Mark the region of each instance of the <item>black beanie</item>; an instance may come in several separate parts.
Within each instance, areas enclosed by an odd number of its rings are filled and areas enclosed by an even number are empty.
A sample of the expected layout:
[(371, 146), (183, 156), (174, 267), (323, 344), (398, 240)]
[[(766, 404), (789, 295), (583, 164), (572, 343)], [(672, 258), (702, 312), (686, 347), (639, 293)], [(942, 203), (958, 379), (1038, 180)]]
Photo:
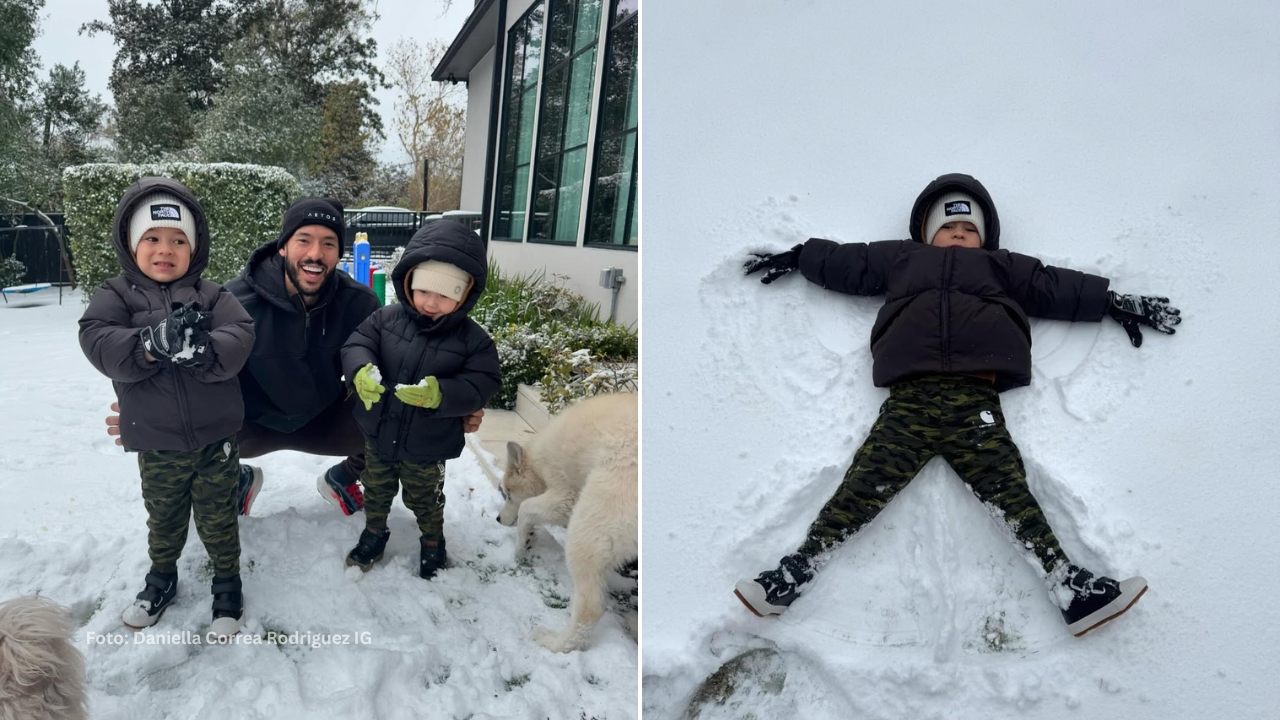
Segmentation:
[(343, 253), (344, 235), (345, 231), (343, 206), (338, 200), (330, 198), (304, 197), (296, 201), (285, 211), (281, 234), (277, 241), (277, 247), (282, 248), (299, 228), (308, 225), (320, 225), (333, 231), (338, 237), (339, 253)]

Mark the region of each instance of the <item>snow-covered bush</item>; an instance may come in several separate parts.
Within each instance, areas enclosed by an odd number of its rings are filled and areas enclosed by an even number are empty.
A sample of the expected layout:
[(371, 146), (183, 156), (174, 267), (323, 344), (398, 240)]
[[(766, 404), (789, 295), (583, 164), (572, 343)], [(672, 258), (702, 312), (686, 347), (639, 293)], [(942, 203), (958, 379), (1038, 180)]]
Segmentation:
[(155, 164), (92, 164), (68, 167), (63, 172), (66, 218), (77, 277), (87, 299), (104, 280), (118, 274), (120, 269), (111, 238), (111, 224), (118, 201), (129, 185), (144, 176), (165, 176), (174, 178), (192, 190), (207, 216), (211, 237), (209, 263), (203, 278), (223, 284), (242, 270), (251, 251), (277, 234), (287, 204), (302, 192), (297, 180), (280, 168), (240, 164), (159, 163)]
[(496, 407), (510, 409), (514, 407), (519, 384), (541, 384), (544, 401), (557, 410), (579, 398), (605, 391), (634, 388), (636, 379), (635, 365), (638, 349), (637, 336), (633, 329), (599, 320), (599, 308), (563, 286), (563, 279), (555, 276), (550, 280), (542, 273), (521, 277), (503, 278), (497, 265), (490, 263), (486, 290), (470, 315), (487, 329), (497, 345), (502, 374), (502, 387), (491, 403)]
[(541, 398), (551, 413), (557, 413), (578, 399), (604, 393), (637, 391), (638, 369), (634, 362), (607, 362), (594, 357), (589, 349), (569, 350), (562, 348), (551, 352), (547, 364), (547, 371), (541, 380)]
[(27, 270), (25, 264), (11, 256), (10, 257), (0, 258), (0, 288), (4, 288), (20, 284), (21, 280), (25, 277)]

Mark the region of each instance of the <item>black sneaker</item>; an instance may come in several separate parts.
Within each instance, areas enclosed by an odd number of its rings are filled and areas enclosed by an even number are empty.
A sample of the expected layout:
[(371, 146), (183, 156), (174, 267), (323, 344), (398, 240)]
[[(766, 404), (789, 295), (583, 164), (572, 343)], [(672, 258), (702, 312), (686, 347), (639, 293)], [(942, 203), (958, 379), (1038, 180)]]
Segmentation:
[(366, 529), (361, 533), (356, 546), (348, 554), (346, 560), (346, 566), (356, 566), (367, 573), (375, 563), (382, 558), (390, 533), (389, 528), (379, 533)]
[(341, 462), (329, 468), (317, 479), (317, 491), (328, 501), (338, 506), (344, 515), (351, 515), (363, 509), (364, 500), (361, 488), (356, 478), (352, 478), (344, 464)]
[(446, 543), (444, 539), (436, 540), (424, 537), (420, 539), (421, 550), (419, 576), (425, 579), (432, 579), (440, 569), (447, 567)]
[(211, 591), (213, 595), (212, 610), (213, 621), (209, 631), (218, 637), (225, 638), (238, 634), (243, 613), (243, 599), (241, 577), (237, 574), (230, 576), (212, 578)]
[(1102, 625), (1127, 611), (1147, 591), (1147, 582), (1141, 576), (1119, 581), (1103, 576), (1096, 576), (1086, 569), (1069, 564), (1061, 585), (1070, 594), (1068, 605), (1061, 611), (1070, 631), (1074, 636), (1079, 637)]
[(141, 629), (155, 624), (176, 595), (177, 573), (169, 573), (149, 572), (145, 578), (146, 587), (136, 596), (136, 602), (125, 609), (122, 613), (122, 620), (125, 625), (134, 629)]
[(263, 473), (259, 467), (241, 464), (239, 468), (238, 487), (238, 510), (240, 515), (248, 516), (263, 482)]
[(763, 572), (753, 580), (741, 580), (735, 587), (735, 594), (746, 607), (757, 616), (780, 615), (801, 595), (799, 588), (810, 581), (814, 575), (808, 560), (804, 556), (793, 554), (785, 557), (781, 560), (777, 569)]

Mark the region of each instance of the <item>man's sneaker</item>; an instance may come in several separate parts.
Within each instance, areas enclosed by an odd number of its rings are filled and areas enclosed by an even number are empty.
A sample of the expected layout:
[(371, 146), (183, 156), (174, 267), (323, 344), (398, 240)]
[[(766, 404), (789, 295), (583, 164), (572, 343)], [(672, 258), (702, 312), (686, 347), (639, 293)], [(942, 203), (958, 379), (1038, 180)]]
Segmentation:
[(447, 565), (446, 544), (444, 539), (436, 540), (423, 537), (420, 541), (420, 563), (419, 576), (424, 579), (430, 579), (434, 577), (439, 569), (444, 569)]
[(753, 580), (742, 580), (736, 584), (734, 593), (738, 598), (751, 612), (760, 617), (782, 614), (800, 594), (799, 588), (813, 578), (813, 571), (807, 559), (800, 555), (796, 554), (783, 557), (777, 569), (761, 573)]
[(1067, 605), (1061, 612), (1073, 636), (1079, 637), (1122, 614), (1135, 604), (1147, 589), (1147, 582), (1141, 576), (1119, 581), (1103, 576), (1096, 576), (1089, 571), (1074, 565), (1069, 565), (1060, 586), (1068, 593)]
[(360, 535), (357, 545), (348, 554), (346, 560), (346, 566), (355, 566), (366, 572), (371, 569), (372, 565), (382, 558), (391, 531), (385, 530), (380, 533), (365, 529)]
[(248, 516), (263, 482), (263, 473), (259, 467), (243, 464), (239, 465), (238, 489), (238, 507), (240, 515)]
[(213, 595), (212, 610), (213, 620), (208, 631), (219, 638), (228, 638), (237, 634), (240, 630), (243, 607), (242, 585), (240, 575), (212, 578), (211, 590)]
[(351, 515), (363, 509), (363, 494), (360, 486), (356, 480), (351, 478), (341, 462), (327, 469), (317, 480), (317, 489), (326, 500), (337, 505), (344, 515)]
[(177, 573), (167, 573), (149, 572), (145, 578), (146, 587), (137, 596), (136, 602), (125, 609), (122, 614), (122, 622), (130, 628), (139, 629), (153, 625), (157, 622), (176, 594)]

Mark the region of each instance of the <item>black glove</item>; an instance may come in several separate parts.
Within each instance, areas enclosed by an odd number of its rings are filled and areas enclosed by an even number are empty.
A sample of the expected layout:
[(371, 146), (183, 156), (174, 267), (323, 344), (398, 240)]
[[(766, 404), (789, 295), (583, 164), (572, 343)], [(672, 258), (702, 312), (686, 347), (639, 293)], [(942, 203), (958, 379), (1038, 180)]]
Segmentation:
[(799, 267), (799, 257), (804, 244), (797, 244), (788, 251), (776, 254), (756, 253), (750, 253), (755, 259), (747, 261), (744, 265), (745, 274), (750, 275), (763, 269), (768, 270), (761, 278), (762, 283), (769, 284)]
[(193, 301), (174, 308), (170, 314), (154, 325), (142, 328), (141, 340), (146, 351), (158, 360), (169, 361), (179, 364), (185, 364), (191, 362), (195, 355), (187, 352), (203, 343), (205, 350), (201, 355), (213, 355), (208, 347), (211, 322), (209, 313), (198, 310), (197, 304)]
[(1173, 326), (1181, 322), (1180, 311), (1169, 304), (1169, 299), (1165, 297), (1154, 297), (1135, 295), (1121, 295), (1109, 290), (1107, 312), (1115, 320), (1120, 323), (1127, 333), (1133, 346), (1140, 347), (1143, 340), (1139, 326), (1145, 325), (1165, 334), (1174, 334)]

